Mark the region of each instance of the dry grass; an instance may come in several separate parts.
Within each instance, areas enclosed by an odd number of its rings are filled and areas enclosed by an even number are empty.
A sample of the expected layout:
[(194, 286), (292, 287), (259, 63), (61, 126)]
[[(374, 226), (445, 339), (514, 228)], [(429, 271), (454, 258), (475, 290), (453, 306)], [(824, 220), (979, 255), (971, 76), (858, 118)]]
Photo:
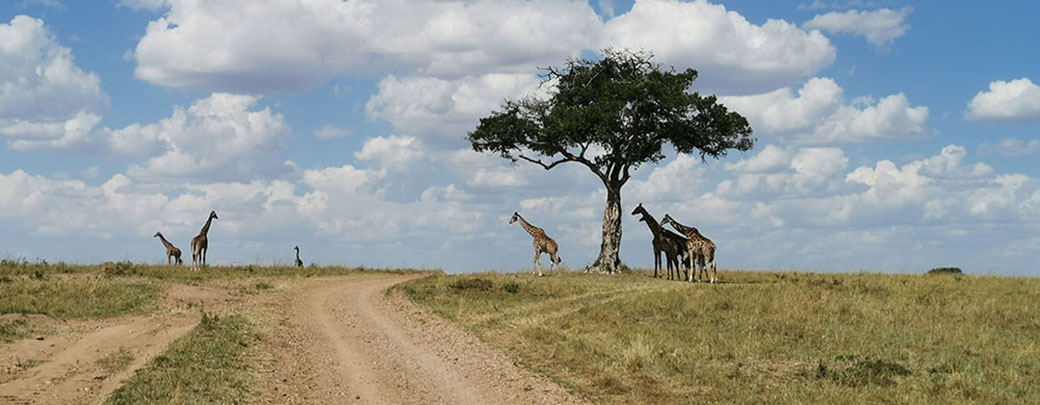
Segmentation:
[(790, 273), (781, 281), (771, 273), (725, 272), (722, 284), (708, 285), (656, 280), (641, 274), (616, 276), (565, 274), (539, 278), (527, 275), (495, 274), (429, 277), (401, 286), (415, 301), (464, 326), (515, 356), (525, 365), (547, 375), (576, 392), (598, 402), (874, 403), (879, 402), (917, 403), (952, 402), (1011, 403), (1040, 403), (1040, 279), (992, 277)]

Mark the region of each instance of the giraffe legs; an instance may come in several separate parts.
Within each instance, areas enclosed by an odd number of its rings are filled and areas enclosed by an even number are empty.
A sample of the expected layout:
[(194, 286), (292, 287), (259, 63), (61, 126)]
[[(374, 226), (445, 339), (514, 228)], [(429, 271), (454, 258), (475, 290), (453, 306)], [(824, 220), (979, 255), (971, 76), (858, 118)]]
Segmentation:
[(540, 262), (541, 251), (536, 251), (534, 259), (534, 265), (535, 263), (537, 269), (537, 273), (539, 277), (543, 276), (542, 269), (541, 260)]

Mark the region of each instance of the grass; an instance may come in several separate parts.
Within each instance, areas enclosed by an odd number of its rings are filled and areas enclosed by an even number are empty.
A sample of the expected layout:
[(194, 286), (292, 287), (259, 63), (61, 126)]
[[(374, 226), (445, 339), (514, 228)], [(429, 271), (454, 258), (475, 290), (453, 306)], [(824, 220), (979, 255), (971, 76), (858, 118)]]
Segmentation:
[(161, 288), (153, 283), (139, 281), (74, 278), (57, 279), (29, 277), (8, 277), (8, 281), (0, 284), (0, 314), (43, 314), (59, 318), (105, 318), (141, 312), (152, 306), (161, 294)]
[(120, 347), (119, 350), (97, 360), (96, 363), (101, 369), (107, 373), (111, 374), (119, 372), (127, 368), (132, 362), (134, 358), (132, 353), (124, 347)]
[(18, 319), (8, 322), (4, 322), (0, 321), (0, 343), (6, 343), (21, 339), (38, 331), (39, 327), (25, 319)]
[(255, 326), (242, 315), (217, 316), (204, 313), (202, 319), (196, 328), (170, 345), (165, 352), (151, 361), (146, 367), (139, 370), (106, 400), (106, 404), (174, 403), (225, 403), (245, 401), (255, 390), (255, 381), (252, 375), (252, 351), (259, 338)]
[(544, 278), (507, 274), (426, 277), (397, 286), (416, 302), (466, 327), (490, 343), (505, 350), (529, 368), (546, 375), (576, 393), (600, 403), (701, 403), (705, 402), (746, 403), (949, 403), (1040, 403), (1040, 289), (1040, 279), (988, 277), (857, 274), (817, 274), (789, 273), (782, 280), (769, 273), (723, 272), (724, 283), (712, 285), (652, 280), (644, 274), (607, 276), (566, 273)]
[(125, 261), (88, 265), (74, 265), (63, 263), (50, 263), (44, 260), (34, 261), (3, 259), (0, 263), (0, 282), (21, 276), (30, 278), (41, 279), (56, 275), (78, 274), (101, 275), (113, 278), (138, 277), (188, 283), (216, 280), (271, 277), (305, 277), (356, 274), (370, 272), (401, 274), (422, 272), (418, 270), (411, 270), (334, 266), (319, 266), (313, 265), (302, 268), (290, 266), (235, 265), (229, 266), (211, 266), (195, 271), (188, 265), (176, 266), (136, 263)]

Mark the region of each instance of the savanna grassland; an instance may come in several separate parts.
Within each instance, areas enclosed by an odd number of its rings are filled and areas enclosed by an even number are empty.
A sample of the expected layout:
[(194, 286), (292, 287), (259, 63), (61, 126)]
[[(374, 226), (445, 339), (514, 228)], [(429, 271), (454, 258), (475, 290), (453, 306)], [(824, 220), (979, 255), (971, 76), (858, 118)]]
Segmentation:
[(606, 403), (966, 403), (1040, 403), (1040, 279), (947, 275), (824, 274), (788, 273), (783, 280), (771, 273), (724, 271), (720, 285), (694, 284), (649, 278), (646, 272), (612, 276), (564, 273), (542, 278), (512, 274), (484, 274), (430, 277), (398, 285), (413, 300), (462, 325), (523, 363), (592, 401)]
[[(108, 403), (256, 401), (265, 389), (264, 371), (279, 367), (275, 331), (287, 329), (285, 314), (278, 315), (278, 294), (306, 294), (307, 282), (403, 273), (427, 275), (392, 287), (414, 302), (459, 325), (535, 373), (544, 375), (574, 394), (596, 403), (1040, 403), (1040, 279), (960, 275), (814, 274), (722, 271), (722, 283), (711, 285), (653, 279), (644, 271), (612, 276), (562, 272), (546, 275), (481, 273), (467, 275), (338, 267), (216, 266), (192, 273), (187, 268), (118, 262), (95, 265), (74, 265), (4, 261), (0, 265), (0, 350), (42, 339), (53, 344), (85, 330), (164, 317), (182, 319), (185, 332), (145, 359), (133, 346), (112, 345), (78, 368), (91, 368), (93, 379), (118, 376), (121, 383), (100, 399)], [(52, 357), (9, 358), (0, 386), (47, 366)]]

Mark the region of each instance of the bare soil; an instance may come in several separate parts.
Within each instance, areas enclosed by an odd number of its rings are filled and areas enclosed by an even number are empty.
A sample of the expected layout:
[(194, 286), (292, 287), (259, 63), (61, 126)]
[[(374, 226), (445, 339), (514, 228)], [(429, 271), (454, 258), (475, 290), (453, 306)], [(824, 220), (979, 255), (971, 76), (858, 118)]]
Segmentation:
[[(211, 313), (246, 310), (259, 320), (263, 340), (260, 347), (258, 396), (253, 399), (261, 403), (304, 403), (315, 404), (350, 403), (380, 404), (413, 403), (485, 404), (494, 403), (584, 403), (549, 380), (525, 370), (497, 351), (461, 328), (416, 305), (399, 294), (387, 294), (387, 288), (419, 275), (368, 274), (357, 276), (264, 280), (274, 284), (273, 288), (243, 293), (252, 281), (196, 286), (170, 284), (157, 310), (146, 316), (129, 316), (106, 320), (72, 321), (33, 316), (32, 323), (45, 325), (51, 332), (0, 345), (0, 403), (51, 403), (74, 404), (101, 402), (125, 380), (198, 322), (201, 308)], [(119, 370), (106, 369), (104, 359), (123, 353), (133, 357), (127, 366)]]
[[(137, 369), (144, 366), (153, 357), (163, 351), (168, 344), (191, 329), (198, 320), (199, 312), (190, 309), (209, 306), (218, 310), (234, 299), (222, 289), (181, 285), (171, 285), (160, 303), (158, 310), (147, 316), (128, 316), (105, 320), (61, 320), (39, 315), (25, 316), (32, 322), (54, 332), (0, 345), (0, 402), (20, 404), (47, 403), (76, 404), (101, 402)], [(102, 360), (128, 353), (131, 359), (126, 367), (114, 370)], [(22, 315), (6, 315), (9, 320)]]
[(285, 310), (273, 324), (272, 339), (268, 342), (276, 355), (266, 369), (267, 382), (260, 400), (266, 403), (434, 403), (459, 404), (530, 403), (578, 403), (582, 402), (548, 380), (520, 368), (506, 357), (462, 329), (414, 304), (398, 294), (385, 294), (388, 287), (416, 276), (378, 275), (352, 278), (311, 280), (278, 304)]

